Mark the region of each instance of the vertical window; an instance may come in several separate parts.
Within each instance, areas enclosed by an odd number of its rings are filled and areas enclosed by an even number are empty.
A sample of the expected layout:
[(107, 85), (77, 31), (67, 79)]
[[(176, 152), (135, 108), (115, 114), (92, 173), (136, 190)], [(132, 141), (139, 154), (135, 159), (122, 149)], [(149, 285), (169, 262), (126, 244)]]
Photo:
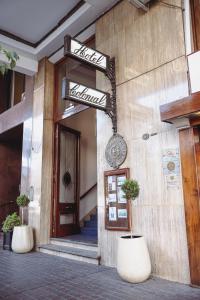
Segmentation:
[(4, 76), (0, 75), (0, 113), (1, 113), (12, 107), (20, 102), (21, 102), (23, 94), (25, 90), (25, 75), (14, 71), (9, 70)]

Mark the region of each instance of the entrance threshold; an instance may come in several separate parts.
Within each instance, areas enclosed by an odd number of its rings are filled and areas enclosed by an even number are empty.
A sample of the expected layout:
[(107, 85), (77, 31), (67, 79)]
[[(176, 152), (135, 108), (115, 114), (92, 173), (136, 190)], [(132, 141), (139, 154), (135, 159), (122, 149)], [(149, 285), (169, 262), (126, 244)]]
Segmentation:
[(86, 235), (86, 234), (81, 233), (79, 234), (75, 234), (63, 237), (56, 238), (52, 238), (52, 240), (69, 241), (73, 241), (71, 242), (77, 243), (92, 244), (97, 245), (97, 236)]
[(100, 257), (98, 251), (97, 239), (88, 239), (85, 235), (81, 234), (76, 234), (74, 235), (57, 238), (52, 238), (50, 239), (50, 243), (45, 245), (40, 245), (38, 248), (39, 251), (44, 253), (53, 255), (60, 256), (70, 259), (87, 262), (88, 263), (92, 263), (98, 265), (100, 264)]

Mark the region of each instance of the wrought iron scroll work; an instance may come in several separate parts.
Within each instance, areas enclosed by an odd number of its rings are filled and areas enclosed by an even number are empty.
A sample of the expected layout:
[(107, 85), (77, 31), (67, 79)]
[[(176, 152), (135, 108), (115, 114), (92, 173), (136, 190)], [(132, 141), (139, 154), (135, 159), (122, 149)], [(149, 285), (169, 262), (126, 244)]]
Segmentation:
[(117, 132), (117, 115), (116, 98), (116, 85), (115, 68), (115, 58), (111, 58), (109, 63), (109, 67), (105, 75), (110, 80), (111, 86), (112, 94), (110, 98), (110, 109), (106, 112), (110, 118), (111, 118), (113, 127), (112, 126), (113, 132), (115, 135)]

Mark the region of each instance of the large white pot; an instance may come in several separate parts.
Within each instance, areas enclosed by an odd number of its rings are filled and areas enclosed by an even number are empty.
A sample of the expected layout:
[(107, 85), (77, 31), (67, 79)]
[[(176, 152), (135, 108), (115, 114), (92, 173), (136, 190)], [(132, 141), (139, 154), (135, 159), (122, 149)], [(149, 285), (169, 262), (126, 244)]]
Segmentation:
[(33, 232), (31, 227), (27, 225), (21, 225), (23, 226), (18, 226), (14, 227), (12, 242), (12, 250), (17, 253), (25, 253), (31, 251), (33, 248)]
[(120, 277), (126, 281), (133, 283), (137, 283), (142, 282), (148, 279), (150, 275), (151, 271), (151, 265), (150, 258), (147, 246), (144, 237), (140, 236), (134, 236), (134, 238), (130, 238), (130, 235), (118, 238), (118, 243), (117, 266), (117, 270)]

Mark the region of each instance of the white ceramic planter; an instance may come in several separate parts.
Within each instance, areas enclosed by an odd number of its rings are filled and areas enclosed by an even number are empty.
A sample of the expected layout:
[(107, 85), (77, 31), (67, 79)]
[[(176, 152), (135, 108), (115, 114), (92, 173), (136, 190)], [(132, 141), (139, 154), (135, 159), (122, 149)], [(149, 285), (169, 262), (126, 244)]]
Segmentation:
[(129, 236), (119, 237), (118, 242), (117, 265), (117, 269), (118, 273), (123, 280), (133, 283), (137, 283), (142, 282), (148, 279), (150, 275), (151, 271), (151, 265), (150, 258), (147, 246), (144, 237), (140, 236), (136, 238), (126, 238)]
[(12, 242), (12, 250), (17, 253), (25, 253), (31, 251), (33, 247), (33, 232), (31, 227), (27, 225), (21, 225), (23, 226), (18, 226), (14, 227)]

